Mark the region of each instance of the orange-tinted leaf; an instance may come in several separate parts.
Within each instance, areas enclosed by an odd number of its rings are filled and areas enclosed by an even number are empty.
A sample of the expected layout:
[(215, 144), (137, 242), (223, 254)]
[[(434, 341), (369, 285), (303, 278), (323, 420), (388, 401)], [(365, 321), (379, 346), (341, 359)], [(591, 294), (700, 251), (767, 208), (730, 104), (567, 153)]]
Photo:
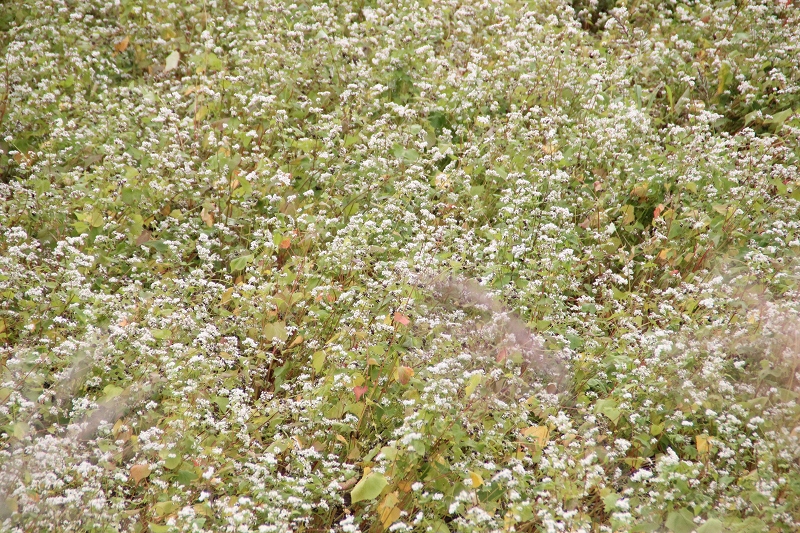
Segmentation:
[(545, 426), (532, 426), (522, 430), (522, 434), (527, 437), (535, 438), (537, 444), (542, 448), (547, 442), (549, 434), (549, 429)]
[(408, 317), (403, 314), (399, 312), (395, 312), (393, 316), (394, 321), (406, 326), (410, 325), (410, 321)]
[(148, 464), (138, 464), (130, 467), (130, 472), (131, 476), (134, 480), (137, 483), (143, 479), (147, 478), (151, 474), (150, 468)]
[(414, 371), (412, 368), (405, 366), (401, 366), (397, 368), (396, 375), (397, 379), (401, 384), (405, 385), (409, 382), (411, 377), (414, 375)]
[(279, 245), (281, 249), (288, 249), (291, 245), (291, 238), (287, 237), (282, 240)]
[(496, 362), (500, 363), (504, 361), (507, 357), (508, 356), (508, 352), (506, 348), (501, 348), (498, 352), (496, 356)]
[(356, 399), (356, 401), (360, 400), (362, 396), (366, 393), (368, 389), (368, 385), (365, 385), (361, 386), (357, 386), (353, 388), (353, 391), (355, 395)]
[(114, 48), (116, 52), (120, 53), (125, 51), (127, 48), (129, 44), (129, 40), (130, 40), (128, 35), (126, 35), (121, 41), (116, 44)]
[(659, 204), (654, 210), (653, 217), (655, 219), (659, 218), (659, 217), (663, 211), (664, 211), (665, 207), (663, 204)]

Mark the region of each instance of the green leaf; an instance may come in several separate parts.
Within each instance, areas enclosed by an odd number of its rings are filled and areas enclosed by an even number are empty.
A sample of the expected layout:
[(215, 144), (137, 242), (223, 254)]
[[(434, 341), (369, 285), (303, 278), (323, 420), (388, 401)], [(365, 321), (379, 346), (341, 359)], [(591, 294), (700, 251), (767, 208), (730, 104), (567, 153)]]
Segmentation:
[(194, 472), (186, 470), (180, 470), (177, 474), (177, 480), (180, 484), (187, 485), (191, 484), (195, 480), (198, 478), (197, 474)]
[(171, 330), (167, 329), (152, 329), (151, 333), (155, 339), (163, 340), (167, 339), (171, 337)]
[(157, 240), (153, 240), (145, 242), (142, 246), (150, 247), (160, 253), (164, 253), (169, 250), (168, 246), (161, 241)]
[(345, 207), (343, 211), (343, 215), (346, 217), (350, 217), (358, 212), (359, 206), (358, 202), (349, 202)]
[(695, 526), (692, 513), (686, 509), (680, 509), (680, 510), (669, 513), (666, 522), (667, 528), (674, 533), (690, 533), (695, 530)]
[(718, 86), (716, 90), (715, 96), (720, 96), (725, 90), (726, 86), (730, 83), (733, 78), (731, 71), (730, 63), (726, 61), (722, 62), (718, 76)]
[(468, 397), (472, 395), (481, 381), (483, 375), (475, 374), (471, 376), (467, 386), (465, 390), (465, 396)]
[(242, 270), (253, 260), (254, 256), (251, 254), (247, 254), (236, 258), (231, 261), (230, 264), (231, 271), (238, 271)]
[(312, 366), (315, 372), (318, 373), (322, 370), (326, 357), (326, 353), (321, 350), (315, 352), (312, 357)]
[(386, 486), (388, 483), (386, 479), (382, 474), (376, 473), (370, 473), (359, 481), (351, 491), (351, 502), (354, 503), (366, 500), (372, 500), (376, 498)]
[(165, 469), (173, 470), (179, 466), (182, 462), (182, 457), (177, 453), (165, 450), (161, 454), (161, 458), (165, 460)]
[(710, 518), (701, 526), (697, 529), (697, 533), (721, 533), (723, 530), (723, 525), (721, 521), (715, 518)]
[(29, 427), (27, 423), (23, 422), (16, 422), (13, 426), (13, 436), (18, 439), (23, 439), (27, 435), (29, 431)]
[(285, 322), (281, 321), (278, 321), (273, 323), (268, 323), (264, 325), (263, 334), (267, 341), (271, 341), (273, 338), (277, 338), (281, 341), (285, 342), (288, 338), (288, 332), (286, 329)]
[(616, 508), (616, 504), (620, 497), (618, 493), (612, 492), (602, 498), (604, 505), (605, 512), (611, 514)]
[(109, 400), (115, 398), (119, 396), (124, 392), (123, 388), (113, 385), (109, 384), (104, 387), (103, 392), (103, 400)]
[(751, 491), (749, 494), (749, 498), (751, 502), (755, 505), (764, 505), (769, 503), (769, 498), (763, 494), (757, 491)]
[(169, 514), (176, 510), (178, 506), (175, 502), (169, 501), (159, 502), (155, 504), (155, 511), (158, 516), (164, 516)]
[(775, 129), (776, 133), (780, 129), (787, 118), (793, 114), (793, 110), (790, 108), (774, 114), (770, 120), (765, 121), (765, 123), (770, 124), (775, 124)]
[(611, 420), (615, 424), (617, 423), (620, 417), (621, 413), (617, 407), (617, 403), (612, 399), (601, 399), (596, 402), (595, 407), (596, 412), (605, 416)]
[(121, 200), (126, 204), (130, 205), (137, 201), (141, 194), (139, 190), (126, 187), (122, 189), (121, 194)]

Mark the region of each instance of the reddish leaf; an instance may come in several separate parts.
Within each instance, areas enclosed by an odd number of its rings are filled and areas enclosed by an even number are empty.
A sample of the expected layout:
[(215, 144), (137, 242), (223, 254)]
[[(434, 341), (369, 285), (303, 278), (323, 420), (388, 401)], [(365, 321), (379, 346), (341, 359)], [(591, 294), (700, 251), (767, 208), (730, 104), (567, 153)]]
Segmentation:
[(410, 325), (410, 321), (408, 317), (404, 315), (399, 312), (395, 312), (393, 317), (394, 321), (406, 326)]
[(659, 218), (659, 217), (664, 210), (665, 208), (663, 204), (659, 204), (654, 210), (653, 217), (655, 219)]
[(353, 391), (355, 395), (357, 401), (366, 393), (368, 389), (367, 385), (362, 385), (364, 386), (357, 386), (353, 388)]
[(282, 240), (279, 245), (281, 249), (287, 249), (290, 247), (291, 243), (291, 239), (287, 237)]
[(410, 379), (414, 374), (414, 370), (412, 368), (405, 366), (398, 367), (396, 376), (398, 381), (403, 385), (407, 385), (409, 383)]

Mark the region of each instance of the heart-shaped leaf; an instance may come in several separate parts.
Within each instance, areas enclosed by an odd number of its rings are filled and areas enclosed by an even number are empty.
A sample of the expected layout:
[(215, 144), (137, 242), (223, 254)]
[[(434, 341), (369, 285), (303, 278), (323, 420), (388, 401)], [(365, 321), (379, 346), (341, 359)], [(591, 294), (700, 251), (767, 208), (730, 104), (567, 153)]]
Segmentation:
[(388, 482), (382, 474), (376, 473), (369, 473), (358, 482), (351, 492), (351, 503), (367, 500), (372, 500), (376, 498), (386, 486)]
[(138, 464), (130, 467), (130, 472), (131, 476), (134, 480), (137, 483), (143, 479), (147, 478), (151, 472), (150, 468), (148, 464)]

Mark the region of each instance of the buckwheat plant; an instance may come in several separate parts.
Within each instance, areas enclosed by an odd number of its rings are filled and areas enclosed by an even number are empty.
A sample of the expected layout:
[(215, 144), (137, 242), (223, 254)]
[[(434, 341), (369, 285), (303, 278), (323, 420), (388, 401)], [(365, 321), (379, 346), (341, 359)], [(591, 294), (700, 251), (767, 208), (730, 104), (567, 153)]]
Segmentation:
[(501, 0), (296, 0), (7, 0), (0, 13), (0, 530), (87, 532), (620, 532), (794, 532), (800, 528), (800, 9), (797, 0)]

